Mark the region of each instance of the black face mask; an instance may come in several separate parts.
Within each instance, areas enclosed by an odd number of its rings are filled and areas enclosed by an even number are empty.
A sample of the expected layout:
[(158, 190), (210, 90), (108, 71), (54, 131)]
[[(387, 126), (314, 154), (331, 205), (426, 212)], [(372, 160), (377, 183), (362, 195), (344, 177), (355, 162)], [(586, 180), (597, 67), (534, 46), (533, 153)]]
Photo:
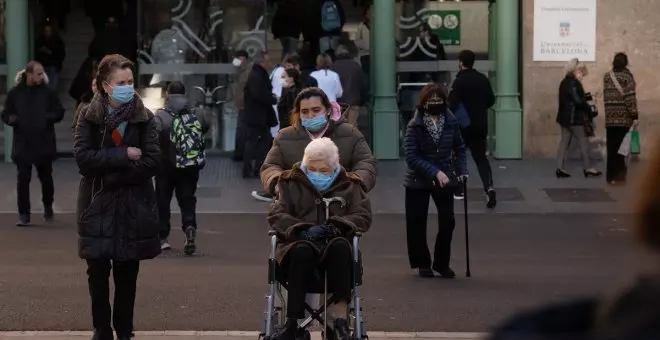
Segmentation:
[(446, 104), (441, 102), (435, 102), (431, 103), (427, 103), (426, 106), (426, 112), (427, 114), (437, 116), (443, 114), (446, 110)]

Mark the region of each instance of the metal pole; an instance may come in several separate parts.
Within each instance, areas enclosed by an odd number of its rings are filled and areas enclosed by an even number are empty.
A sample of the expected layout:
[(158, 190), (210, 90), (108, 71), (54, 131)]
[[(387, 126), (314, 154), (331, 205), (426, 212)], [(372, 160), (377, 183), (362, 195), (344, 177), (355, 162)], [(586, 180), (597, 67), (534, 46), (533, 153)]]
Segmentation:
[[(15, 85), (14, 80), (14, 76), (19, 70), (23, 69), (29, 60), (29, 47), (32, 43), (29, 39), (29, 4), (27, 0), (18, 1), (14, 0), (5, 2), (5, 11), (4, 15), (5, 19), (6, 50), (7, 70), (7, 88), (10, 89)], [(13, 130), (10, 126), (4, 125), (4, 150), (6, 163), (11, 163), (11, 155), (13, 147)]]

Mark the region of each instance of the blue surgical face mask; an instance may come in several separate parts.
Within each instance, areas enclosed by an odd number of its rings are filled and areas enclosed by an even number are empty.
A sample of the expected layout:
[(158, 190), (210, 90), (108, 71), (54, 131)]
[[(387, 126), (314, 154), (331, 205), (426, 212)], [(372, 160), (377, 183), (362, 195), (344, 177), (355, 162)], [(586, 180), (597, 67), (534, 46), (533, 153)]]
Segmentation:
[(112, 91), (111, 98), (115, 103), (119, 104), (123, 104), (127, 103), (133, 99), (135, 93), (133, 85), (118, 85), (113, 87), (112, 86)]
[(322, 129), (326, 126), (328, 122), (328, 118), (326, 114), (321, 114), (312, 118), (302, 118), (301, 123), (303, 127), (312, 132), (316, 132), (321, 130)]
[(320, 172), (314, 172), (308, 171), (303, 168), (303, 170), (309, 180), (316, 188), (319, 192), (323, 192), (329, 189), (334, 182), (339, 172), (338, 168), (330, 175), (325, 174)]

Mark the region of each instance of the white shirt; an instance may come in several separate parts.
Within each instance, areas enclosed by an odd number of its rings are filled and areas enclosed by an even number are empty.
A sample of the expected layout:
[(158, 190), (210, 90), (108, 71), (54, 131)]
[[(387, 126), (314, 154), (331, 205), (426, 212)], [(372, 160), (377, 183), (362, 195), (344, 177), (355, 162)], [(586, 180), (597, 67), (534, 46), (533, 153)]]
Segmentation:
[(310, 75), (316, 79), (318, 83), (318, 87), (325, 92), (331, 102), (337, 102), (337, 98), (342, 97), (343, 93), (342, 85), (338, 74), (331, 70), (319, 70), (311, 73)]
[[(285, 70), (281, 65), (272, 71), (271, 76), (272, 92), (278, 99), (278, 101), (281, 96), (282, 90), (281, 80), (281, 76)], [(278, 111), (276, 103), (273, 107), (276, 117), (278, 121), (278, 125), (271, 128), (271, 134), (274, 138), (279, 131), (279, 118)]]
[(272, 71), (271, 75), (271, 79), (272, 87), (273, 88), (272, 93), (276, 95), (278, 99), (281, 97), (282, 88), (281, 81), (281, 76), (285, 69), (281, 66), (278, 67)]

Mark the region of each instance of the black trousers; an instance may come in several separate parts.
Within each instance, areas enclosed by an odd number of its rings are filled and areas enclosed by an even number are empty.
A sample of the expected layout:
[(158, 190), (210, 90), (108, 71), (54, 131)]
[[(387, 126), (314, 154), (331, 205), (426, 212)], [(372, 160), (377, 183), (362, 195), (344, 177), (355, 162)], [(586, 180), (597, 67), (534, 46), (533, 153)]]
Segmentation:
[(160, 228), (160, 238), (165, 239), (169, 236), (171, 229), (171, 222), (170, 224), (171, 213), (170, 204), (174, 193), (181, 211), (181, 221), (183, 231), (187, 226), (197, 227), (196, 218), (196, 204), (197, 200), (195, 195), (199, 178), (200, 171), (197, 167), (183, 168), (176, 168), (172, 166), (166, 166), (160, 173), (156, 175), (156, 192), (158, 204)]
[[(451, 243), (455, 226), (453, 188), (445, 188), (433, 190), (417, 189), (405, 188), (405, 197), (406, 227), (408, 255), (411, 268), (431, 268), (444, 269), (449, 267), (451, 252)], [(427, 241), (427, 224), (429, 201), (432, 196), (438, 212), (438, 229), (435, 242), (433, 264), (432, 264)]]
[(470, 151), (472, 157), (477, 167), (477, 169), (485, 191), (487, 191), (493, 187), (492, 171), (490, 163), (486, 155), (487, 147), (487, 139), (488, 138), (474, 135), (470, 132), (469, 127), (463, 134), (465, 144)]
[(627, 176), (627, 166), (625, 156), (618, 154), (619, 148), (630, 128), (625, 127), (606, 127), (606, 147), (607, 151), (606, 172), (606, 179), (608, 182), (615, 181), (625, 181)]
[[(17, 190), (18, 210), (19, 214), (30, 214), (31, 210), (30, 197), (30, 184), (32, 176), (32, 164), (28, 163), (19, 162), (16, 163), (17, 171)], [(52, 162), (48, 162), (35, 165), (38, 177), (41, 183), (42, 193), (42, 200), (44, 207), (52, 207), (54, 199), (54, 186), (52, 174)]]
[(351, 276), (352, 264), (352, 251), (348, 242), (340, 241), (334, 241), (329, 244), (325, 251), (325, 255), (322, 262), (319, 262), (319, 255), (311, 245), (304, 243), (297, 244), (287, 253), (284, 265), (288, 284), (287, 313), (287, 318), (294, 319), (301, 319), (305, 317), (305, 301), (306, 293), (312, 289), (310, 285), (317, 281), (318, 270), (326, 272), (328, 288), (328, 293), (332, 293), (337, 301), (350, 302), (352, 287)]
[(250, 126), (245, 126), (245, 146), (243, 152), (243, 174), (258, 173), (263, 163), (266, 156), (272, 145), (273, 138), (268, 127)]
[(127, 262), (122, 262), (107, 260), (87, 260), (88, 285), (92, 303), (92, 311), (93, 325), (94, 329), (103, 332), (111, 332), (111, 315), (109, 275), (112, 268), (115, 289), (114, 300), (114, 312), (112, 315), (112, 324), (117, 335), (122, 336), (130, 336), (133, 331), (133, 324), (134, 306), (136, 294), (136, 287), (139, 270), (139, 261)]

